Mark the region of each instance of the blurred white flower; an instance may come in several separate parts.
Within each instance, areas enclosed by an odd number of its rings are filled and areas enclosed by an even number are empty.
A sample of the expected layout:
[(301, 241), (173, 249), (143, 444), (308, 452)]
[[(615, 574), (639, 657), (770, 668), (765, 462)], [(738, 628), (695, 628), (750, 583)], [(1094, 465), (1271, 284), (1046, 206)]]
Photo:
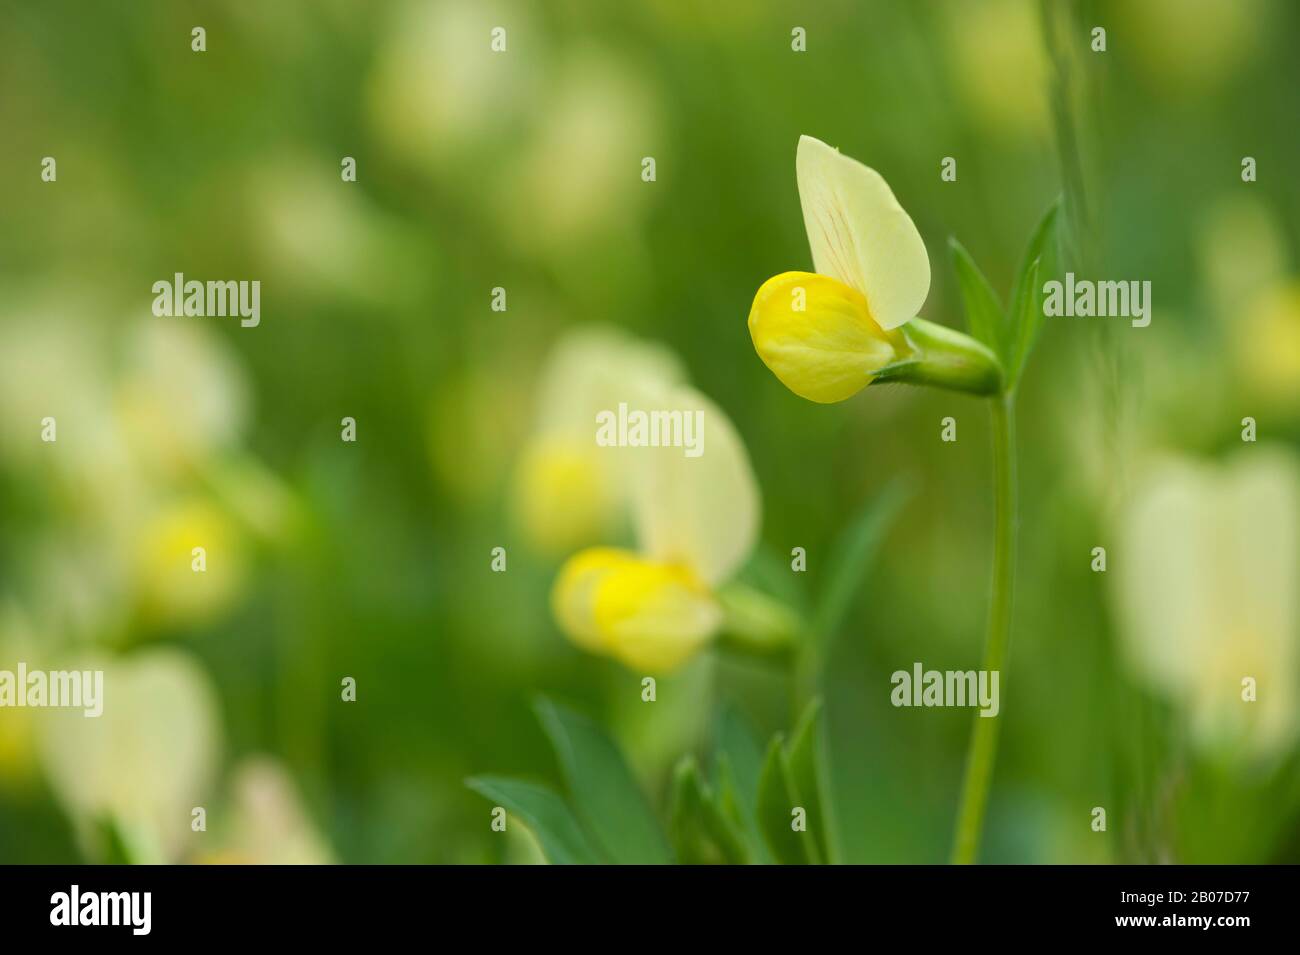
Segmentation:
[[(1223, 464), (1168, 458), (1139, 479), (1119, 522), (1118, 543), (1110, 558), (1125, 657), (1135, 674), (1173, 702), (1186, 717), (1196, 742), (1213, 752), (1268, 757), (1284, 751), (1295, 741), (1300, 715), (1296, 692), (1300, 689), (1300, 642), (1297, 582), (1300, 578), (1300, 461), (1292, 451), (1260, 445), (1237, 452)], [(1255, 681), (1257, 700), (1244, 701), (1243, 680)]]
[(537, 389), (535, 425), (517, 466), (514, 494), (515, 516), (533, 546), (544, 553), (560, 554), (615, 535), (624, 522), (631, 495), (627, 468), (635, 465), (618, 449), (598, 447), (595, 440), (598, 413), (617, 408), (620, 401), (636, 402), (684, 380), (685, 375), (676, 356), (662, 346), (639, 341), (611, 326), (588, 326), (567, 333), (550, 351)]
[(242, 437), (248, 413), (249, 387), (243, 370), (226, 346), (207, 329), (191, 321), (153, 318), (136, 323), (127, 333), (122, 366), (115, 392), (117, 417), (128, 448), (136, 462), (163, 479), (189, 475), (218, 455), (232, 451)]
[(654, 90), (628, 63), (596, 47), (584, 47), (566, 54), (560, 62), (552, 86), (547, 87), (545, 123), (536, 125), (527, 144), (514, 155), (498, 197), (497, 213), (504, 230), (526, 251), (535, 254), (556, 251), (606, 231), (625, 229), (636, 222), (649, 199), (659, 194), (641, 179), (643, 157), (654, 156), (657, 166), (667, 161), (666, 142)]
[(330, 848), (313, 823), (291, 776), (279, 762), (268, 756), (244, 760), (233, 772), (230, 783), (231, 799), (223, 817), (218, 838), (221, 847), (215, 852), (196, 855), (196, 861), (203, 863), (258, 864), (267, 865), (330, 865), (336, 861)]
[[(260, 223), (253, 231), (262, 247), (264, 260), (284, 276), (294, 293), (307, 297), (333, 299), (342, 294), (362, 304), (373, 306), (410, 303), (427, 291), (431, 272), (426, 240), (399, 218), (371, 203), (363, 186), (345, 186), (340, 177), (340, 167), (327, 165), (312, 157), (294, 155), (257, 169), (246, 186), (255, 194)], [(362, 156), (359, 176), (368, 173)]]
[[(399, 154), (418, 166), (440, 166), (500, 135), (532, 107), (537, 90), (538, 32), (526, 6), (486, 0), (413, 0), (397, 7), (392, 18), (388, 39), (381, 47), (369, 90), (370, 113), (378, 135)], [(491, 31), (500, 25), (506, 29), (507, 49), (503, 54), (491, 51)]]
[[(104, 358), (109, 349), (108, 337), (79, 318), (92, 306), (52, 293), (13, 304), (0, 321), (0, 438), (6, 451), (0, 465), (18, 470), (30, 468), (55, 479), (62, 487), (92, 493), (101, 480), (113, 485), (115, 471), (124, 466), (125, 453), (120, 444), (120, 433), (112, 426), (111, 375)], [(43, 418), (54, 418), (60, 454), (49, 455), (50, 445), (41, 440)]]
[(84, 840), (92, 844), (103, 823), (110, 819), (141, 861), (176, 861), (191, 836), (192, 809), (213, 802), (209, 787), (218, 759), (220, 732), (216, 694), (205, 673), (187, 655), (172, 649), (154, 649), (119, 658), (88, 656), (56, 664), (61, 668), (103, 670), (103, 713), (97, 718), (86, 718), (81, 709), (44, 709), (36, 714), (39, 756), (54, 794), (78, 826)]

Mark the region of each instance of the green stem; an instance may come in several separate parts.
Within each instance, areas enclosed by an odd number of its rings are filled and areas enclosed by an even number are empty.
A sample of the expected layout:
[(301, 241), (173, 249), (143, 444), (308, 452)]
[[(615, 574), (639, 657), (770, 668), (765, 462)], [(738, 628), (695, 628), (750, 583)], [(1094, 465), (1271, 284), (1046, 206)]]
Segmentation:
[[(989, 622), (983, 669), (989, 672), (998, 672), (1000, 691), (1005, 689), (1004, 671), (1009, 644), (1016, 555), (1017, 491), (1014, 428), (1014, 397), (1006, 393), (992, 403), (995, 483), (995, 549)], [(976, 862), (996, 753), (999, 725), (997, 716), (987, 717), (976, 714), (969, 746), (961, 801), (957, 818), (952, 860), (954, 864), (970, 864)]]
[(880, 381), (896, 381), (992, 396), (1003, 391), (1003, 374), (998, 358), (989, 348), (970, 336), (950, 328), (915, 317), (901, 328), (908, 350), (905, 358), (875, 373)]

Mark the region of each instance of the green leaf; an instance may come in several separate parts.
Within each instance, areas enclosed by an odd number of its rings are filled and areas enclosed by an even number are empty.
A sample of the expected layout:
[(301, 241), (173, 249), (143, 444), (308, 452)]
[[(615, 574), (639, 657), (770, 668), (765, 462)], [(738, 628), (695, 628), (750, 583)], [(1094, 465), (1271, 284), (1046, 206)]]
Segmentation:
[(816, 838), (821, 858), (829, 863), (837, 860), (840, 856), (830, 793), (829, 779), (826, 772), (827, 760), (822, 718), (823, 708), (821, 699), (815, 699), (805, 708), (786, 752), (795, 798), (806, 808), (808, 832)]
[(813, 632), (807, 644), (808, 659), (804, 664), (814, 678), (818, 675), (831, 649), (831, 645), (855, 599), (865, 585), (867, 570), (888, 528), (911, 493), (902, 482), (894, 480), (874, 497), (867, 501), (843, 531), (833, 550), (828, 565), (828, 580), (821, 593), (813, 615)]
[(602, 860), (590, 843), (564, 801), (554, 792), (546, 787), (519, 780), (501, 777), (477, 777), (466, 780), (466, 785), (517, 817), (536, 837), (548, 861), (554, 864), (594, 864)]
[(679, 860), (688, 864), (746, 864), (749, 860), (749, 853), (742, 834), (719, 806), (701, 777), (694, 757), (686, 756), (678, 765), (674, 774), (672, 822), (672, 840)]
[(757, 800), (759, 826), (777, 862), (784, 864), (817, 864), (821, 861), (816, 839), (809, 831), (797, 831), (792, 828), (795, 808), (802, 806), (793, 784), (792, 775), (781, 734), (777, 734), (770, 742), (760, 777)]
[(535, 705), (539, 719), (557, 754), (577, 815), (613, 862), (624, 864), (663, 864), (672, 862), (672, 856), (665, 836), (617, 746), (593, 723), (573, 711), (543, 699)]
[(1031, 351), (1043, 317), (1041, 299), (1037, 293), (1038, 277), (1040, 273), (1041, 259), (1036, 259), (1030, 264), (1025, 283), (1027, 291), (1017, 302), (1016, 308), (1018, 315), (1015, 320), (1016, 332), (1016, 339), (1012, 346), (1014, 350), (1013, 364), (1008, 379), (1008, 389), (1015, 386)]
[(1039, 282), (1041, 276), (1055, 276), (1058, 268), (1057, 234), (1056, 227), (1060, 204), (1059, 198), (1049, 208), (1034, 233), (1024, 255), (1013, 291), (1009, 315), (1008, 359), (1005, 363), (1009, 390), (1016, 385), (1035, 341), (1043, 320)]
[(106, 813), (96, 819), (94, 826), (99, 838), (98, 851), (102, 864), (122, 865), (158, 864), (164, 860), (156, 839), (149, 834), (146, 828), (128, 825), (113, 813)]
[(1007, 339), (1002, 305), (987, 279), (955, 236), (948, 241), (962, 296), (968, 327), (973, 336), (991, 349), (1005, 365), (1007, 360)]
[(739, 712), (725, 705), (719, 713), (716, 730), (714, 766), (715, 782), (720, 807), (746, 836), (752, 858), (756, 863), (765, 864), (773, 861), (758, 823), (756, 798), (762, 769), (763, 753), (748, 723)]

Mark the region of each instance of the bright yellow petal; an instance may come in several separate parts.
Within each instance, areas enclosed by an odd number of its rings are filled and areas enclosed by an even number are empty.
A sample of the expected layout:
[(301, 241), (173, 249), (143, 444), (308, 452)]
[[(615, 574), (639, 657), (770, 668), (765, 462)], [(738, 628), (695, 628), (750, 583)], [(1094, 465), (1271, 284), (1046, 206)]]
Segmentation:
[(654, 560), (685, 566), (709, 586), (725, 582), (748, 557), (757, 535), (760, 508), (758, 488), (746, 450), (727, 415), (704, 395), (684, 386), (665, 392), (650, 408), (680, 415), (683, 441), (656, 447), (629, 448), (625, 451), (633, 481), (633, 512), (639, 550)]
[(835, 279), (813, 273), (787, 272), (769, 279), (757, 292), (748, 321), (751, 338), (761, 359), (786, 386), (801, 397), (826, 404), (846, 399), (870, 383), (875, 372), (896, 359), (904, 346), (899, 333), (887, 333), (873, 318), (866, 299), (859, 291)]
[(885, 329), (894, 329), (915, 317), (926, 299), (930, 282), (930, 267), (927, 252), (917, 228), (879, 173), (810, 136), (801, 136), (795, 163), (801, 204), (816, 271), (854, 287), (868, 299), (871, 316)]
[(584, 550), (573, 556), (563, 565), (554, 585), (551, 598), (552, 610), (558, 625), (573, 642), (592, 652), (605, 652), (606, 646), (595, 619), (595, 598), (597, 589), (603, 579), (614, 571), (639, 561), (637, 556), (627, 551), (614, 548), (597, 547)]
[(590, 651), (614, 656), (631, 668), (646, 672), (661, 672), (675, 668), (701, 648), (717, 630), (722, 618), (721, 609), (706, 586), (686, 567), (644, 559), (625, 551), (609, 548), (591, 548), (576, 555), (562, 569), (551, 598), (558, 624), (575, 643)]
[(594, 618), (610, 653), (632, 669), (647, 672), (662, 672), (676, 668), (705, 645), (714, 634), (723, 619), (721, 609), (707, 588), (688, 570), (678, 565), (641, 561), (621, 567), (604, 576), (595, 589)]
[[(195, 495), (160, 505), (142, 524), (132, 544), (143, 614), (151, 621), (162, 624), (208, 620), (226, 609), (239, 595), (248, 580), (248, 543), (234, 518), (222, 507), (205, 497)], [(195, 548), (203, 547), (204, 571), (195, 571)]]

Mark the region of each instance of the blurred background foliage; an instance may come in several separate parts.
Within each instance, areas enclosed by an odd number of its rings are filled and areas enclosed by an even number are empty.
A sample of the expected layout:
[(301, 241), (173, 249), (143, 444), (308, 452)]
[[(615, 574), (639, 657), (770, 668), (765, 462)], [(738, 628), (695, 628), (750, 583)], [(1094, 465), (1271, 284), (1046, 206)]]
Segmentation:
[[(924, 317), (959, 326), (961, 304), (944, 245), (955, 234), (1005, 297), (1032, 225), (1064, 186), (1053, 108), (1073, 118), (1096, 239), (1095, 277), (1152, 281), (1153, 323), (1140, 331), (1118, 319), (1050, 320), (1020, 390), (1021, 546), (1012, 657), (1003, 685), (1003, 738), (984, 857), (992, 862), (1300, 861), (1295, 473), (1300, 421), (1300, 128), (1296, 125), (1300, 7), (1281, 0), (1135, 0), (1062, 4), (1065, 47), (1050, 55), (1038, 2), (513, 2), (31, 3), (3, 0), (0, 20), (0, 668), (101, 664), (132, 702), (92, 729), (55, 711), (0, 710), (0, 861), (104, 859), (103, 820), (126, 829), (140, 856), (195, 861), (491, 862), (536, 858), (528, 839), (489, 831), (489, 804), (462, 781), (481, 772), (561, 779), (531, 706), (542, 692), (588, 714), (620, 741), (653, 803), (662, 807), (677, 758), (705, 751), (717, 707), (729, 701), (766, 734), (793, 725), (789, 679), (778, 665), (712, 651), (660, 682), (656, 704), (641, 703), (640, 675), (572, 647), (552, 623), (547, 597), (560, 557), (530, 546), (511, 503), (545, 360), (566, 331), (597, 322), (669, 347), (695, 385), (725, 410), (748, 447), (764, 500), (760, 564), (794, 607), (807, 608), (826, 585), (828, 553), (852, 514), (896, 477), (912, 489), (837, 637), (825, 692), (834, 786), (848, 861), (933, 862), (946, 858), (971, 711), (891, 708), (891, 671), (979, 666), (993, 523), (986, 412), (978, 399), (883, 386), (835, 407), (797, 400), (756, 359), (744, 323), (754, 291), (772, 273), (810, 267), (792, 168), (798, 135), (814, 134), (882, 172), (926, 239), (935, 275)], [(262, 323), (153, 317), (151, 284), (173, 275), (262, 281)], [(1224, 476), (1257, 449), (1275, 463), (1275, 509), (1238, 519), (1230, 477), (1207, 477), (1162, 511), (1159, 461)], [(1257, 672), (1271, 732), (1206, 741), (1207, 705), (1187, 680), (1235, 695), (1240, 673)], [(1230, 529), (1268, 526), (1270, 534), (1237, 541), (1261, 570), (1188, 593), (1178, 554), (1219, 552)], [(1196, 607), (1217, 600), (1197, 642), (1125, 607)], [(208, 541), (209, 573), (189, 573), (190, 541)], [(793, 546), (808, 549), (807, 573), (786, 571)], [(190, 808), (208, 808), (208, 833), (190, 832)], [(1241, 444), (1245, 415), (1259, 421), (1259, 445)], [(58, 418), (57, 444), (39, 441), (44, 416)], [(958, 419), (958, 442), (938, 441), (945, 415)], [(357, 443), (339, 441), (341, 417), (357, 419)], [(358, 182), (339, 180), (341, 157), (356, 157)], [(941, 157), (957, 157), (958, 181), (940, 181)], [(489, 572), (495, 546), (508, 549), (508, 573)], [(1108, 547), (1107, 573), (1089, 570), (1094, 546)], [(507, 53), (490, 52), (493, 26), (507, 27)], [(1241, 182), (1241, 157), (1257, 158), (1258, 182)], [(1092, 807), (1108, 809), (1108, 832), (1090, 831)], [(43, 156), (57, 158), (58, 182), (40, 181)], [(190, 51), (192, 27), (207, 29), (207, 53)], [(342, 677), (357, 679), (357, 702), (340, 702)], [(641, 157), (656, 157), (657, 182), (641, 181)], [(792, 27), (807, 30), (807, 53), (791, 52)], [(1106, 53), (1088, 47), (1095, 25), (1107, 28)], [(496, 286), (508, 290), (508, 311), (489, 309)], [(1223, 507), (1198, 537), (1186, 524)], [(1052, 105), (1062, 69), (1072, 84)]]

